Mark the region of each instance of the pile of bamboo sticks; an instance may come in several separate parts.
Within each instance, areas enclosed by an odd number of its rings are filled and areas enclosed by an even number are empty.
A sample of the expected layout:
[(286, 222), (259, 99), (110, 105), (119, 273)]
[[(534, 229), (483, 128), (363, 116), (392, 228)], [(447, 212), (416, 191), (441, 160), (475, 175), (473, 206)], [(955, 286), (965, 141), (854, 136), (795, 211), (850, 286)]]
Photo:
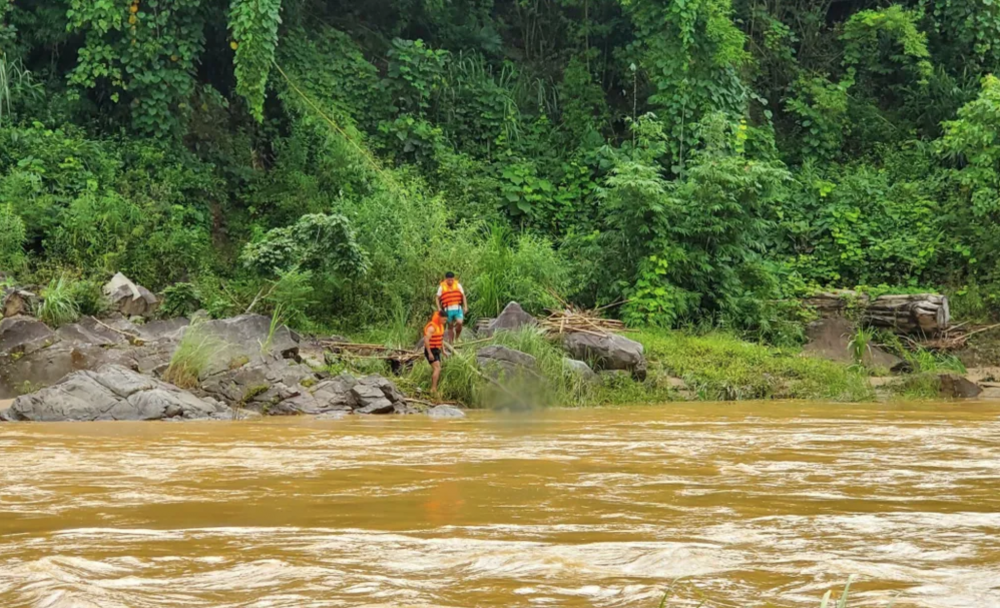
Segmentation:
[(588, 333), (596, 335), (606, 335), (610, 333), (622, 333), (628, 331), (623, 322), (613, 319), (602, 318), (594, 311), (579, 310), (572, 307), (567, 307), (561, 310), (552, 311), (549, 316), (539, 321), (539, 326), (549, 334), (558, 335), (569, 333)]
[(629, 331), (622, 321), (600, 317), (602, 311), (621, 305), (624, 301), (617, 302), (591, 310), (579, 309), (566, 301), (553, 291), (548, 292), (562, 305), (562, 309), (551, 310), (549, 316), (539, 321), (539, 326), (550, 335), (562, 335), (568, 333), (585, 333), (602, 336), (612, 333), (621, 333)]

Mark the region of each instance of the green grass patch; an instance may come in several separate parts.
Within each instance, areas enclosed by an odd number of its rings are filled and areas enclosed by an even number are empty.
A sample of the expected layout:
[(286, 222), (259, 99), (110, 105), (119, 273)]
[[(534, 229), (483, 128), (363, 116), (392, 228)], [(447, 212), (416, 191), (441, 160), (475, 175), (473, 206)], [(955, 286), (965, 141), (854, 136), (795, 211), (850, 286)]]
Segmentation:
[(651, 376), (669, 375), (681, 378), (702, 400), (728, 400), (786, 398), (817, 399), (836, 401), (868, 401), (874, 399), (874, 393), (864, 372), (838, 363), (802, 355), (798, 349), (781, 348), (746, 342), (730, 334), (715, 332), (699, 335), (677, 332), (648, 330), (629, 335), (645, 346)]

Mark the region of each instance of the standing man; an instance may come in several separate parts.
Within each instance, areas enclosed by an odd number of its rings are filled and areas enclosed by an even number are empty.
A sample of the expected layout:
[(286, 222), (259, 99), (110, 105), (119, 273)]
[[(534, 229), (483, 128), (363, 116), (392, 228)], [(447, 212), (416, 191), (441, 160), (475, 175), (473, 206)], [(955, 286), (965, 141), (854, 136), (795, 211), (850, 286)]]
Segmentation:
[(453, 329), (453, 337), (452, 342), (457, 342), (462, 332), (465, 314), (469, 311), (463, 286), (457, 281), (453, 272), (447, 272), (437, 291), (437, 299), (440, 310), (445, 314), (447, 325)]
[(430, 322), (424, 327), (424, 347), (425, 355), (432, 368), (432, 383), (431, 390), (432, 394), (436, 396), (438, 391), (438, 384), (441, 372), (441, 358), (445, 328), (442, 316), (439, 311), (435, 311)]

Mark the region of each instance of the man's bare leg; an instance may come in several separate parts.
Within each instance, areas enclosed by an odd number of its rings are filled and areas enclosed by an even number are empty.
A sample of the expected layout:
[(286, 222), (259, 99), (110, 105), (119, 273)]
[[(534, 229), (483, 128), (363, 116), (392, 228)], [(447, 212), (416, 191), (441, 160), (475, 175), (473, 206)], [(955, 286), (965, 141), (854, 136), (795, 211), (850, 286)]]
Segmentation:
[(431, 391), (433, 395), (437, 396), (438, 392), (438, 384), (441, 372), (441, 364), (439, 361), (435, 361), (435, 362), (431, 364), (432, 368), (432, 382)]

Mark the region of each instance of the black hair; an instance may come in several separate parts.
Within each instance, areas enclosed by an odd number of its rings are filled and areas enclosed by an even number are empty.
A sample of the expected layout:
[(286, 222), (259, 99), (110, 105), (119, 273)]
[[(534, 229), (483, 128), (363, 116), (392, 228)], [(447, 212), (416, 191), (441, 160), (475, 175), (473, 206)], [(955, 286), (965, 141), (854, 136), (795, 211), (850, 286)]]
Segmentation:
[(449, 271), (445, 273), (445, 278), (455, 278), (455, 274), (454, 273)]

